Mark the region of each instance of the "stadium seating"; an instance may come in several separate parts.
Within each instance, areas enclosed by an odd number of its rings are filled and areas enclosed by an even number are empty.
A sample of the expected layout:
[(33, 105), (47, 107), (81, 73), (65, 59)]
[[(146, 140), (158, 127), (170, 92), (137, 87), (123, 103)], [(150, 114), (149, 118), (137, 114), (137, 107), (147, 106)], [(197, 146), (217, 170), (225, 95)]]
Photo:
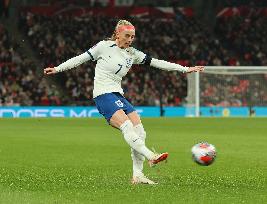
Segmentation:
[(8, 32), (4, 26), (0, 24), (0, 80), (0, 106), (17, 106), (40, 105), (60, 105), (61, 103), (57, 90), (53, 89), (52, 86), (47, 85), (45, 81), (40, 79), (40, 75), (38, 75), (34, 66), (32, 62), (26, 57), (22, 55), (17, 52), (17, 46), (13, 44), (10, 37)]
[[(167, 60), (188, 66), (193, 65), (207, 65), (211, 66), (230, 65), (234, 66), (243, 65), (266, 65), (267, 61), (267, 55), (264, 49), (266, 42), (266, 27), (266, 17), (260, 17), (255, 14), (248, 16), (223, 16), (217, 18), (217, 24), (212, 32), (208, 26), (203, 26), (201, 22), (192, 16), (181, 16), (176, 19), (138, 18), (132, 18), (131, 21), (136, 26), (137, 32), (136, 39), (133, 46), (156, 58)], [(112, 33), (118, 19), (108, 17), (103, 15), (91, 16), (68, 16), (64, 15), (48, 16), (35, 14), (28, 12), (22, 11), (20, 18), (20, 29), (29, 39), (32, 44), (33, 49), (37, 50), (40, 58), (46, 66), (54, 66), (59, 64), (70, 58), (79, 54), (85, 51), (99, 41), (109, 37)], [(160, 91), (162, 91), (162, 105), (171, 106), (183, 105), (186, 101), (186, 92), (187, 82), (186, 77), (182, 74), (174, 72), (166, 72), (143, 66), (135, 66), (125, 78), (122, 84), (125, 91), (125, 96), (136, 105), (159, 105)], [(65, 101), (64, 105), (94, 105), (92, 98), (93, 81), (94, 71), (94, 63), (89, 62), (78, 68), (64, 73), (60, 73), (58, 79), (63, 85), (70, 100)], [(2, 58), (10, 58), (7, 51)], [(206, 94), (207, 90), (202, 90), (202, 95)], [(245, 105), (244, 99), (242, 100), (240, 105)], [(222, 104), (220, 100), (215, 104)], [(39, 104), (40, 100), (33, 102)]]

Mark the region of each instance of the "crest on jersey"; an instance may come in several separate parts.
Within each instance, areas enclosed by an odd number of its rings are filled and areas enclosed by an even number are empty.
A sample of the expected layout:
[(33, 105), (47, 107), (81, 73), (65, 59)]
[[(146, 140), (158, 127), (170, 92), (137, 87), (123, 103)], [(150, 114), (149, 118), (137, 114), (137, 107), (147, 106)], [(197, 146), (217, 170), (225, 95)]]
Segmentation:
[(116, 103), (115, 104), (119, 107), (123, 107), (124, 104), (119, 100), (118, 100), (114, 102)]
[(132, 58), (126, 58), (126, 67), (129, 68), (131, 67), (133, 62)]

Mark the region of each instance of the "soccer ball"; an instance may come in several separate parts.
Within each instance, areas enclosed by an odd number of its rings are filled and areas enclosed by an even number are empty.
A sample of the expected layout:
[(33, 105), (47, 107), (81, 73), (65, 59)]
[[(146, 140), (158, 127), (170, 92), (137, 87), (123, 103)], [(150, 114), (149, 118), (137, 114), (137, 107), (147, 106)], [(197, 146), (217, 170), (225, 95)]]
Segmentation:
[(211, 164), (215, 161), (216, 155), (216, 150), (214, 146), (215, 145), (210, 144), (206, 142), (202, 142), (193, 146), (191, 150), (192, 152), (192, 156), (194, 161), (200, 165), (207, 166)]

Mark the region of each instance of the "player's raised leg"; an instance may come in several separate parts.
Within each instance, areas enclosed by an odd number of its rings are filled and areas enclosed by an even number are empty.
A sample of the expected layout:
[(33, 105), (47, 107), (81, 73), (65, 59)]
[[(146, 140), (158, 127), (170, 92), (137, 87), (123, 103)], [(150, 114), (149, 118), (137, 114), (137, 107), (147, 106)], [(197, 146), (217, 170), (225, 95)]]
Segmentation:
[[(139, 116), (136, 111), (133, 112), (128, 114), (129, 119), (131, 120), (134, 126), (136, 132), (143, 140), (145, 144), (146, 133), (143, 126), (141, 122), (141, 120)], [(166, 153), (160, 153), (162, 154), (155, 153), (153, 158), (149, 159), (149, 165), (152, 166), (153, 166), (158, 163), (162, 161), (167, 159), (168, 155), (167, 151)]]
[(154, 153), (145, 146), (145, 144), (142, 139), (138, 136), (134, 130), (133, 124), (132, 123), (128, 116), (126, 115), (122, 109), (118, 110), (112, 115), (112, 116), (110, 120), (110, 124), (115, 127), (120, 129), (121, 130), (125, 140), (131, 147), (139, 153), (146, 157), (149, 160), (153, 159), (155, 155)]
[(156, 154), (150, 150), (146, 147), (144, 142), (135, 132), (133, 124), (129, 118), (124, 112), (121, 108), (114, 113), (109, 121), (112, 126), (117, 128), (121, 130), (127, 143), (135, 150), (139, 153), (146, 157), (149, 161), (150, 164), (157, 164), (157, 163), (166, 159), (168, 155), (168, 153), (160, 154)]

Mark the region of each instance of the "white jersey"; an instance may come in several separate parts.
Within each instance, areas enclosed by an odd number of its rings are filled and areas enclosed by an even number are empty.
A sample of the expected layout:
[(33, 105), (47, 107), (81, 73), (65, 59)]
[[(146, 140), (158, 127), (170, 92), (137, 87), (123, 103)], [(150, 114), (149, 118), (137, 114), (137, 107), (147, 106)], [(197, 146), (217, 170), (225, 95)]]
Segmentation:
[(117, 92), (121, 93), (123, 96), (123, 90), (121, 86), (122, 77), (126, 75), (133, 64), (142, 64), (145, 62), (146, 54), (131, 47), (124, 49), (120, 48), (116, 45), (114, 41), (107, 40), (109, 41), (101, 41), (87, 51), (93, 61), (97, 61), (95, 70), (94, 85), (93, 96), (94, 98), (98, 96), (106, 93)]
[(97, 61), (95, 70), (94, 85), (93, 96), (94, 98), (105, 93), (118, 92), (123, 95), (123, 90), (121, 86), (122, 77), (124, 77), (127, 73), (133, 64), (149, 64), (150, 66), (169, 71), (176, 71), (187, 72), (189, 67), (184, 67), (178, 64), (152, 58), (140, 51), (136, 49), (131, 47), (125, 49), (119, 48), (114, 41), (107, 40), (109, 41), (101, 41), (86, 52), (78, 56), (72, 58), (61, 64), (55, 68), (56, 72), (61, 72), (76, 67), (85, 62), (89, 60)]

